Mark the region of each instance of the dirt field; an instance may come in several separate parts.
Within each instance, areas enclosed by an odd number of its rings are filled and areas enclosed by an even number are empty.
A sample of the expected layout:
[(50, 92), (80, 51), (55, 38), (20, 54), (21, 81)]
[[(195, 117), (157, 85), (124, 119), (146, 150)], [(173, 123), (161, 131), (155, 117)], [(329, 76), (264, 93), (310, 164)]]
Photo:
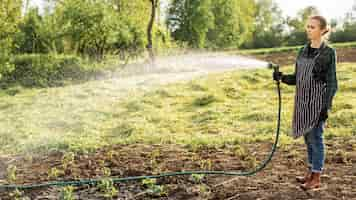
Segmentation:
[[(116, 184), (116, 187), (119, 191), (115, 199), (244, 199), (294, 199), (345, 199), (349, 200), (356, 199), (356, 156), (355, 141), (343, 141), (327, 140), (327, 153), (325, 171), (322, 177), (323, 187), (316, 191), (303, 191), (295, 180), (295, 175), (302, 175), (305, 168), (305, 155), (306, 151), (304, 145), (294, 145), (280, 148), (273, 159), (271, 164), (263, 171), (254, 176), (248, 177), (225, 177), (213, 175), (204, 177), (196, 181), (189, 176), (179, 177), (171, 177), (158, 179), (156, 184), (164, 187), (164, 193), (160, 195), (147, 192), (147, 188), (140, 181)], [(155, 174), (161, 172), (210, 169), (215, 170), (247, 170), (260, 162), (270, 150), (271, 144), (260, 143), (242, 146), (247, 150), (246, 155), (237, 155), (233, 148), (227, 147), (223, 149), (203, 149), (193, 152), (179, 146), (173, 145), (160, 146), (156, 145), (150, 146), (141, 145), (119, 146), (100, 150), (94, 153), (88, 154), (75, 155), (73, 159), (64, 170), (63, 155), (58, 153), (40, 157), (26, 158), (19, 158), (12, 161), (11, 165), (17, 166), (17, 183), (35, 183), (54, 180), (73, 180), (73, 178), (86, 178), (103, 177), (103, 168), (110, 168), (112, 176), (122, 177)], [(74, 195), (75, 199), (105, 199), (102, 192), (96, 187), (81, 186), (75, 189)], [(54, 187), (31, 191), (26, 191), (24, 195), (33, 199), (57, 199), (61, 188)], [(61, 171), (56, 178), (50, 178), (50, 172), (53, 167)], [(1, 199), (11, 199), (6, 192), (1, 192)], [(257, 162), (250, 162), (256, 158)], [(7, 160), (3, 157), (3, 162)]]
[[(280, 52), (282, 53), (277, 53), (262, 55), (257, 55), (251, 56), (259, 59), (268, 61), (280, 64), (281, 66), (286, 65), (290, 65), (295, 63), (296, 53), (294, 52)], [(337, 50), (336, 48), (337, 56), (337, 62), (356, 62), (356, 48), (338, 48)]]

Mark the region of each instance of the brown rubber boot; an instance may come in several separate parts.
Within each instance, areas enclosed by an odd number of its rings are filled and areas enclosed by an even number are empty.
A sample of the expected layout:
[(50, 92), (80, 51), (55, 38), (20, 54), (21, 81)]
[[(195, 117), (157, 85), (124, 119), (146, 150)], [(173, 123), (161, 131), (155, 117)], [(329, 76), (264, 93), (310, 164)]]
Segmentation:
[(306, 183), (311, 177), (312, 172), (310, 170), (304, 175), (306, 176), (300, 176), (296, 177), (297, 182), (301, 183), (302, 184)]
[(302, 186), (301, 184), (302, 189), (307, 190), (320, 188), (321, 183), (320, 182), (320, 177), (321, 173), (313, 172), (312, 173), (310, 179), (306, 181)]

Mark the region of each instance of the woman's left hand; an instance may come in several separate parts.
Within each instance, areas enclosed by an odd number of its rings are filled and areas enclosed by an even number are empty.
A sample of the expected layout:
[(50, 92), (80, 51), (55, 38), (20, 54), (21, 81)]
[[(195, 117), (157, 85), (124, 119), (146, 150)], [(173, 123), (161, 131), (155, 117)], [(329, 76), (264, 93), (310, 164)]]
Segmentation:
[(329, 126), (327, 122), (328, 121), (325, 121), (323, 127), (324, 129), (329, 128)]

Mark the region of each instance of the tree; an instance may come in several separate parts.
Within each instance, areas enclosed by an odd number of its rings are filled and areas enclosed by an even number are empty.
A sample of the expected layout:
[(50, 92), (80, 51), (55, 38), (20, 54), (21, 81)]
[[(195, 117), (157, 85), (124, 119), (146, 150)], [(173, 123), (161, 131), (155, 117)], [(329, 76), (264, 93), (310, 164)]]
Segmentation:
[(215, 0), (212, 4), (212, 11), (214, 18), (214, 26), (208, 30), (208, 41), (211, 47), (220, 48), (227, 48), (231, 47), (236, 48), (238, 47), (247, 40), (251, 39), (252, 33), (254, 28), (253, 26), (255, 10), (255, 6), (254, 1), (246, 0)]
[(282, 12), (274, 0), (256, 0), (256, 11), (254, 16), (255, 20), (253, 33), (252, 40), (245, 43), (243, 47), (252, 48), (262, 48), (273, 47), (282, 45), (283, 41), (284, 20), (282, 16)]
[(149, 53), (151, 64), (152, 65), (154, 65), (154, 59), (153, 44), (152, 33), (153, 27), (155, 20), (156, 16), (156, 12), (159, 1), (160, 0), (149, 0), (151, 4), (151, 14), (149, 22), (147, 28), (147, 37), (148, 43), (146, 47)]
[(180, 41), (187, 42), (189, 46), (197, 48), (205, 47), (206, 38), (208, 30), (214, 26), (214, 18), (211, 7), (212, 5), (212, 0), (202, 0), (198, 1), (190, 0), (173, 0), (169, 8), (168, 15), (167, 23), (168, 27), (172, 33), (173, 38)]
[[(151, 14), (151, 5), (149, 1), (145, 0), (110, 0), (110, 3), (113, 7), (117, 15), (116, 22), (117, 20), (118, 26), (117, 38), (112, 48), (118, 51), (122, 60), (127, 60), (129, 57), (138, 55), (144, 51), (146, 46), (147, 50), (147, 33), (148, 21), (143, 19), (149, 19)], [(153, 25), (152, 29), (153, 31), (155, 27)]]
[(69, 49), (73, 51), (77, 54), (86, 55), (101, 60), (110, 46), (115, 42), (115, 38), (117, 35), (116, 31), (119, 25), (117, 23), (116, 19), (118, 18), (116, 13), (110, 5), (103, 1), (79, 0), (64, 0), (56, 6), (56, 12), (61, 16), (62, 20), (58, 22), (60, 27), (63, 29), (66, 42), (69, 45)]
[(347, 12), (343, 21), (343, 24), (341, 29), (339, 29), (331, 35), (331, 40), (334, 42), (343, 42), (356, 41), (356, 0), (351, 11)]
[(185, 42), (190, 46), (196, 48), (235, 48), (240, 46), (244, 41), (251, 40), (253, 29), (255, 7), (254, 0), (202, 0), (198, 1), (190, 0), (173, 0), (169, 8), (167, 23), (169, 29), (172, 33), (173, 38), (179, 41)]
[(39, 15), (38, 10), (37, 8), (32, 8), (28, 10), (27, 10), (26, 14), (24, 18), (18, 26), (19, 30), (17, 34), (16, 35), (16, 53), (47, 53), (43, 44), (43, 42), (40, 34), (39, 33), (41, 28), (41, 24), (43, 23), (42, 17)]
[(12, 69), (11, 65), (9, 62), (9, 58), (14, 48), (13, 43), (14, 36), (17, 31), (17, 26), (21, 18), (21, 14), (22, 2), (21, 0), (0, 0), (0, 80), (1, 78), (2, 74), (7, 72)]

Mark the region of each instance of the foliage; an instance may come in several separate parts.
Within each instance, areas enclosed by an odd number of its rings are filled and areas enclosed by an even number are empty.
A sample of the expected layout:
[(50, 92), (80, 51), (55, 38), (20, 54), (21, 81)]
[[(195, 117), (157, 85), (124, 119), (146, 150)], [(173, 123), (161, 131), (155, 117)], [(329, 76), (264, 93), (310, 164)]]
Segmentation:
[(251, 48), (263, 48), (270, 47), (281, 46), (284, 38), (283, 31), (284, 20), (282, 16), (282, 12), (275, 2), (274, 0), (256, 0), (256, 6), (255, 21), (253, 35), (252, 40), (244, 44), (244, 47)]
[(23, 55), (14, 56), (11, 61), (13, 67), (15, 68), (9, 72), (4, 73), (1, 82), (2, 87), (13, 84), (17, 83), (24, 86), (29, 87), (45, 87), (52, 86), (61, 85), (63, 80), (68, 79), (74, 79), (79, 80), (84, 78), (86, 71), (85, 65), (82, 64), (82, 60), (78, 57), (74, 56), (59, 55), (49, 54), (25, 54)]
[(232, 47), (237, 48), (245, 41), (249, 40), (253, 29), (254, 1), (250, 0), (244, 0), (240, 1), (236, 0), (231, 0), (227, 1), (219, 0), (214, 1), (208, 0), (199, 1), (177, 0), (173, 0), (169, 8), (167, 23), (173, 38), (179, 41), (187, 42), (189, 46), (196, 48), (227, 48)]
[(169, 16), (167, 22), (170, 30), (171, 30), (173, 38), (177, 40), (183, 41), (188, 43), (191, 47), (202, 48), (206, 46), (206, 38), (208, 30), (214, 26), (213, 21), (214, 17), (211, 8), (212, 4), (212, 0), (191, 1), (187, 0), (173, 0), (169, 8)]
[(13, 40), (14, 35), (17, 31), (17, 26), (21, 17), (21, 10), (22, 0), (0, 0), (0, 81), (2, 78), (3, 74), (8, 72), (12, 70), (13, 66), (9, 63), (10, 55), (14, 47)]
[(213, 1), (212, 10), (214, 17), (214, 28), (209, 29), (208, 35), (209, 47), (222, 48), (237, 48), (244, 42), (251, 40), (252, 34), (254, 28), (253, 24), (254, 20), (255, 6), (254, 1), (248, 0), (231, 0), (227, 1), (223, 0), (217, 0)]

